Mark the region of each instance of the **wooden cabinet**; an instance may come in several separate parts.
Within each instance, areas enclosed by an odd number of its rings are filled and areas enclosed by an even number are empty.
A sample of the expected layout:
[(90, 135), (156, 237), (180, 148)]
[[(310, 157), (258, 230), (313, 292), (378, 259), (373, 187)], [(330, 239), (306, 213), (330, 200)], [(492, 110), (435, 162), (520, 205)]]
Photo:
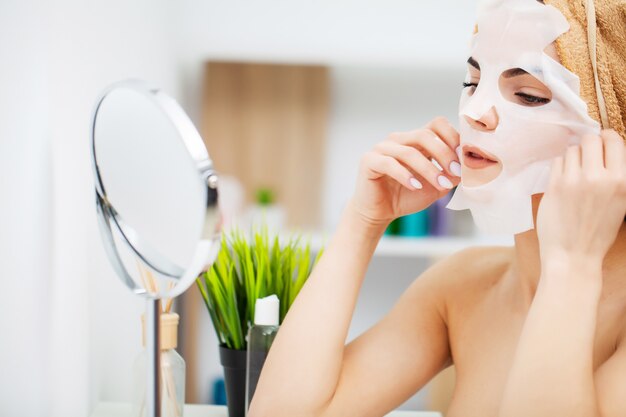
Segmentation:
[(217, 170), (237, 177), (244, 185), (247, 202), (253, 202), (258, 187), (269, 187), (274, 191), (277, 203), (281, 203), (287, 214), (286, 227), (320, 228), (321, 224), (322, 198), (321, 189), (324, 171), (324, 157), (329, 107), (329, 82), (328, 69), (322, 66), (221, 62), (208, 62), (205, 67), (202, 100), (201, 132)]

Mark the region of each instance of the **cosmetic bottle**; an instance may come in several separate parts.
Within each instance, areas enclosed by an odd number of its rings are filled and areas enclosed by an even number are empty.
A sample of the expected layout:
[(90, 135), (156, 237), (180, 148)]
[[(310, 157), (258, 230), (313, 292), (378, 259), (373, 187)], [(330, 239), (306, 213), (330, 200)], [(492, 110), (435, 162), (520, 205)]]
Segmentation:
[(428, 235), (433, 236), (448, 236), (451, 234), (452, 218), (453, 212), (445, 207), (447, 206), (453, 194), (452, 192), (434, 202), (427, 210), (429, 219), (428, 224)]
[(247, 345), (246, 392), (245, 404), (246, 416), (258, 382), (259, 378), (268, 353), (276, 335), (279, 329), (279, 299), (275, 294), (267, 297), (257, 299), (255, 305), (254, 324), (249, 330), (247, 338)]
[(401, 218), (399, 217), (390, 222), (384, 233), (384, 235), (395, 236), (393, 235), (398, 235), (400, 230), (400, 226)]
[[(182, 417), (185, 394), (185, 362), (175, 349), (177, 345), (177, 332), (179, 317), (177, 313), (162, 313), (160, 320), (160, 340), (161, 352), (160, 356), (161, 368), (161, 417)], [(134, 366), (134, 389), (132, 417), (146, 417), (146, 411), (145, 403), (146, 395), (147, 355), (145, 349), (145, 323), (142, 315), (142, 339), (144, 350), (137, 356)]]
[(408, 237), (419, 237), (428, 235), (428, 230), (429, 218), (427, 210), (423, 210), (418, 212), (407, 215), (400, 218), (399, 233), (397, 233), (401, 236)]

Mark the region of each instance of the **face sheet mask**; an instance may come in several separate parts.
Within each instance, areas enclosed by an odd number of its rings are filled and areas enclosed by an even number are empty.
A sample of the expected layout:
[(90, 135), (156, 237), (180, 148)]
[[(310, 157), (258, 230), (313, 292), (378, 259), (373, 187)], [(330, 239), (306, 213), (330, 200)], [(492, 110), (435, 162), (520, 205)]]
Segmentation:
[[(466, 185), (463, 176), (447, 208), (454, 210), (470, 209), (477, 227), (483, 232), (493, 234), (517, 234), (534, 228), (531, 195), (546, 191), (552, 160), (557, 156), (563, 155), (569, 145), (578, 144), (585, 133), (600, 134), (600, 125), (588, 116), (586, 103), (579, 97), (579, 78), (549, 56), (544, 51), (557, 37), (569, 30), (569, 23), (557, 8), (544, 5), (534, 0), (487, 0), (479, 6), (478, 29), (472, 40), (471, 57), (480, 65), (480, 80), (473, 93), (470, 88), (464, 88), (459, 105), (460, 127), (460, 158), (464, 158), (463, 146), (475, 146), (499, 159), (501, 171), (494, 179), (479, 185)], [(503, 72), (518, 68), (524, 70), (539, 80), (551, 91), (552, 97), (549, 103), (532, 106), (512, 102), (508, 95), (503, 94), (500, 83)], [(472, 128), (464, 116), (478, 120), (494, 107), (498, 117), (496, 130), (483, 131)]]

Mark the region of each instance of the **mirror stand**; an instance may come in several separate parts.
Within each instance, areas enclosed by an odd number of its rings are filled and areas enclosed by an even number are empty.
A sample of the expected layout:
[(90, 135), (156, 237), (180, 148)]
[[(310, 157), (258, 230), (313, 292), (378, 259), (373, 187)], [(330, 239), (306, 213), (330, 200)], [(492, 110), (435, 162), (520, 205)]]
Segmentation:
[(160, 348), (160, 323), (161, 303), (161, 299), (146, 299), (146, 352), (147, 364), (146, 399), (146, 405), (147, 417), (161, 417), (161, 372), (160, 359), (161, 355)]
[[(137, 397), (140, 416), (153, 417), (165, 416), (162, 387), (168, 387), (168, 395), (179, 393), (184, 403), (184, 382), (179, 391), (163, 383), (161, 363), (161, 340), (166, 341), (168, 334), (161, 329), (161, 299), (176, 297), (194, 283), (197, 276), (212, 264), (220, 248), (221, 218), (218, 202), (218, 177), (202, 139), (191, 121), (176, 101), (158, 89), (140, 80), (124, 80), (107, 87), (98, 99), (93, 114), (91, 135), (93, 168), (95, 183), (97, 214), (105, 251), (117, 275), (132, 292), (146, 298), (145, 327), (145, 366), (147, 373), (139, 380), (145, 382), (144, 402)], [(152, 279), (146, 280), (140, 272), (130, 272), (125, 262), (134, 259), (146, 265), (161, 278), (168, 278), (166, 285), (154, 285)]]

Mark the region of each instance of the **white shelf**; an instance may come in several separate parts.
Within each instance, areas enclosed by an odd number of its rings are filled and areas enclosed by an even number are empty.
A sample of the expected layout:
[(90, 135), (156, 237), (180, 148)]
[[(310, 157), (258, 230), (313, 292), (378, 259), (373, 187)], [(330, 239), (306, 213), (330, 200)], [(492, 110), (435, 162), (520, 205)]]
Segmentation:
[[(452, 236), (440, 237), (427, 236), (421, 237), (408, 237), (384, 235), (378, 244), (374, 256), (399, 257), (410, 257), (425, 258), (446, 256), (466, 248), (476, 246), (512, 246), (514, 241), (512, 236), (479, 236), (457, 237)], [(300, 232), (305, 242), (310, 238), (312, 251), (318, 251), (323, 246), (327, 246), (332, 236), (332, 232)]]
[[(130, 404), (122, 403), (103, 402), (97, 404), (90, 417), (131, 417), (132, 408)], [(184, 404), (184, 416), (189, 417), (228, 417), (227, 406), (211, 405)], [(396, 410), (387, 414), (385, 417), (441, 417), (441, 414), (437, 412), (421, 411), (404, 411)]]
[(379, 243), (376, 250), (375, 255), (382, 256), (415, 257), (437, 257), (446, 256), (466, 248), (476, 246), (509, 246), (513, 244), (513, 238), (479, 237), (408, 237), (384, 236)]

